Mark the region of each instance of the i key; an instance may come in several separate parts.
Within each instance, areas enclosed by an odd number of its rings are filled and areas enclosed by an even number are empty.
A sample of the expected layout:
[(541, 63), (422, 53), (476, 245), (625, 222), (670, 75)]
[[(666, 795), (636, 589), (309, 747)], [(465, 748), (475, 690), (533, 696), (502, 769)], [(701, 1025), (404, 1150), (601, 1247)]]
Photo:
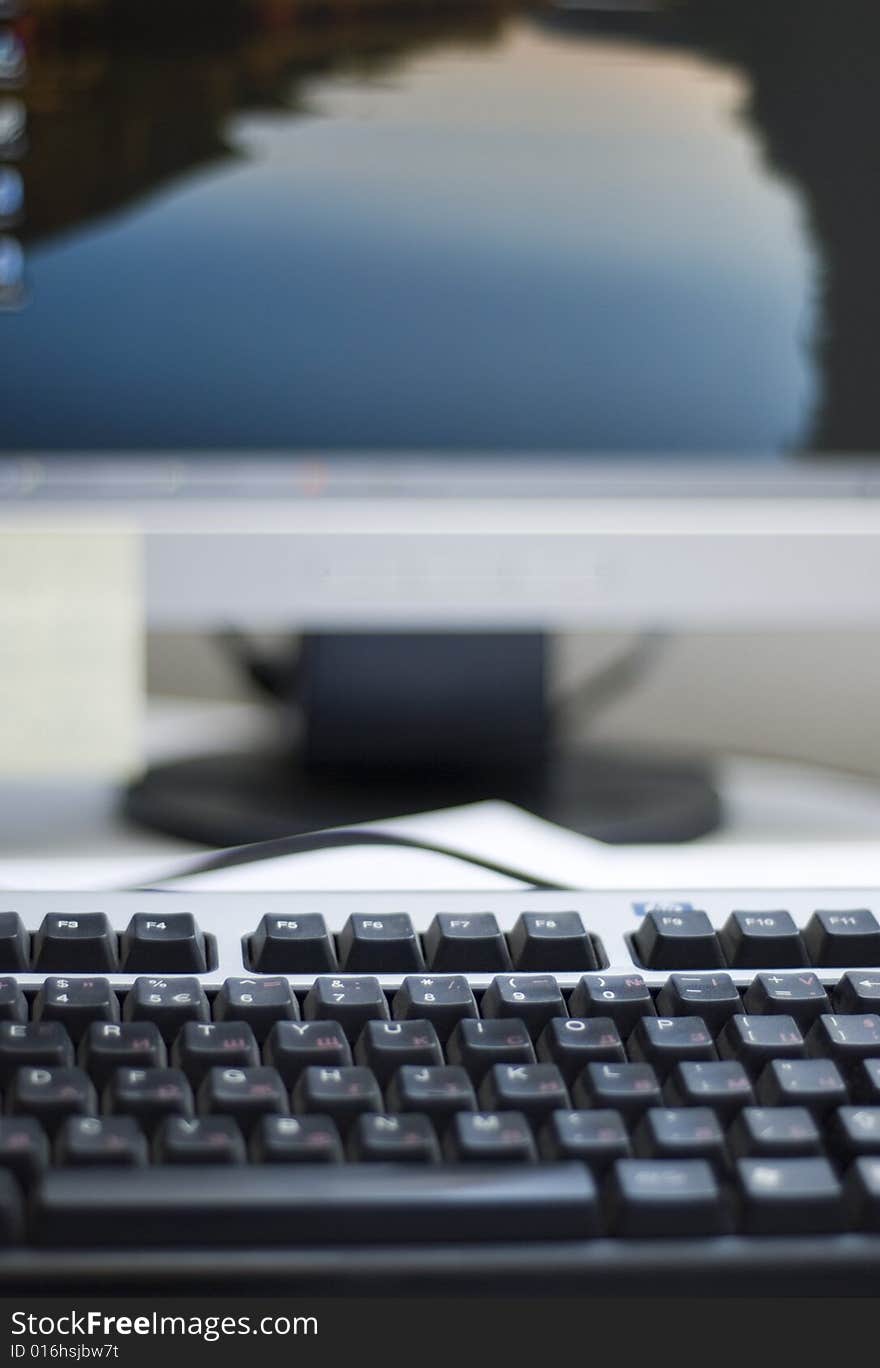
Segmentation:
[(191, 913), (157, 913), (155, 914), (139, 913), (134, 915), (122, 937), (122, 968), (126, 973), (169, 974), (175, 973), (194, 974), (205, 973), (208, 967), (205, 938)]
[(653, 969), (708, 969), (724, 966), (725, 961), (713, 926), (706, 912), (697, 910), (653, 910), (645, 915), (638, 930), (633, 936), (633, 942), (643, 966)]
[(79, 1046), (79, 1062), (99, 1088), (103, 1088), (117, 1068), (163, 1068), (167, 1063), (166, 1046), (155, 1024), (151, 1022), (112, 1023), (96, 1022), (89, 1027)]
[(93, 1022), (118, 1022), (120, 1017), (119, 1001), (106, 978), (72, 979), (54, 977), (46, 979), (35, 1000), (33, 1012), (34, 1020), (54, 1020), (62, 1023), (76, 1045)]
[(160, 1127), (155, 1140), (155, 1162), (162, 1164), (220, 1164), (235, 1165), (244, 1163), (246, 1159), (245, 1145), (240, 1129), (229, 1116), (212, 1116), (193, 1118), (174, 1116), (167, 1118)]
[(311, 1115), (295, 1116), (264, 1116), (253, 1131), (250, 1143), (252, 1159), (258, 1164), (312, 1163), (338, 1163), (343, 1161), (343, 1148), (337, 1127), (329, 1116)]
[(58, 1022), (46, 1021), (25, 1023), (0, 1022), (0, 1083), (5, 1085), (19, 1068), (37, 1067), (50, 1068), (71, 1067), (74, 1062), (74, 1053), (72, 1044), (65, 1028)]
[(30, 1116), (36, 1119), (50, 1135), (54, 1135), (63, 1121), (70, 1115), (94, 1115), (97, 1110), (97, 1099), (93, 1085), (82, 1069), (66, 1068), (29, 1068), (18, 1070), (7, 1093), (7, 1110), (14, 1115)]
[(641, 975), (585, 975), (574, 990), (569, 1005), (571, 1017), (611, 1017), (623, 1039), (628, 1036), (642, 1017), (656, 1014), (653, 998)]
[(557, 1018), (549, 1021), (538, 1042), (537, 1055), (539, 1061), (556, 1064), (567, 1083), (571, 1083), (590, 1062), (624, 1062), (626, 1058), (624, 1048), (614, 1023), (610, 1018)]
[(728, 974), (681, 974), (672, 974), (658, 995), (657, 1010), (662, 1017), (696, 1016), (702, 1019), (713, 1035), (717, 1035), (732, 1015), (743, 1013), (743, 1004), (738, 990)]
[(261, 1043), (265, 1040), (275, 1023), (284, 1020), (299, 1020), (298, 1004), (286, 978), (269, 977), (256, 979), (226, 978), (214, 1003), (214, 1017), (217, 1022), (238, 1021), (248, 1025), (257, 1041)]
[(628, 1042), (628, 1054), (632, 1061), (651, 1063), (661, 1078), (665, 1078), (678, 1063), (686, 1060), (707, 1062), (717, 1059), (713, 1039), (701, 1018), (689, 1016), (677, 1018), (644, 1017), (638, 1023)]
[(599, 967), (593, 945), (578, 912), (554, 912), (550, 913), (523, 913), (517, 920), (509, 936), (510, 951), (515, 968), (520, 971), (552, 972), (595, 970)]
[(224, 1022), (208, 1023), (187, 1022), (173, 1045), (171, 1061), (173, 1066), (182, 1069), (193, 1086), (197, 1087), (212, 1068), (246, 1068), (259, 1065), (260, 1061), (257, 1043), (249, 1027), (243, 1023)]
[(460, 1022), (450, 1037), (447, 1046), (447, 1057), (449, 1064), (462, 1066), (474, 1082), (479, 1083), (491, 1067), (496, 1064), (535, 1063), (535, 1056), (529, 1032), (522, 1021), (498, 1019), (489, 1021), (466, 1019)]
[(335, 951), (323, 917), (318, 914), (309, 913), (291, 916), (264, 915), (249, 942), (249, 965), (258, 972), (291, 974), (333, 972), (338, 968)]
[(358, 1116), (350, 1141), (350, 1158), (356, 1162), (390, 1162), (431, 1163), (440, 1161), (440, 1154), (436, 1134), (427, 1116), (415, 1114), (391, 1115), (381, 1113)]
[(445, 1044), (459, 1020), (478, 1017), (477, 1004), (466, 977), (462, 975), (414, 975), (407, 977), (393, 998), (392, 1015), (397, 1020), (417, 1019), (430, 1021), (441, 1043)]
[(305, 1000), (304, 1016), (307, 1021), (328, 1020), (339, 1023), (350, 1042), (354, 1043), (369, 1020), (389, 1018), (388, 1002), (377, 978), (373, 977), (356, 978), (321, 976), (316, 979)]
[(347, 972), (388, 973), (406, 972), (423, 968), (424, 962), (420, 945), (409, 916), (403, 912), (378, 916), (355, 914), (350, 915), (338, 937), (339, 951), (343, 969)]
[(293, 1088), (302, 1073), (309, 1067), (332, 1067), (349, 1066), (352, 1062), (351, 1048), (341, 1026), (333, 1021), (297, 1022), (278, 1022), (272, 1029), (264, 1046), (265, 1063), (276, 1069), (289, 1089)]
[(209, 1022), (210, 1014), (207, 998), (196, 978), (171, 979), (142, 977), (137, 979), (125, 998), (123, 1016), (126, 1021), (149, 1021), (155, 1024), (166, 1041), (170, 1044), (188, 1021)]
[(795, 1019), (802, 1030), (806, 1031), (818, 1016), (831, 1010), (825, 988), (814, 973), (782, 974), (766, 972), (758, 975), (746, 991), (744, 1003), (746, 1013), (759, 1015), (770, 1014), (788, 1015)]
[(50, 914), (45, 916), (34, 938), (34, 966), (37, 971), (46, 971), (107, 973), (116, 971), (119, 967), (116, 938), (105, 915), (98, 913), (77, 913), (72, 915)]
[(524, 1021), (534, 1039), (538, 1037), (550, 1018), (567, 1017), (565, 1003), (555, 978), (549, 975), (505, 975), (495, 977), (483, 997), (481, 1008), (484, 1019), (512, 1018)]
[(125, 1116), (115, 1117), (71, 1116), (63, 1122), (56, 1140), (56, 1162), (63, 1167), (101, 1167), (110, 1166), (139, 1167), (146, 1164), (148, 1157), (145, 1137), (133, 1118)]
[(433, 920), (425, 936), (425, 950), (429, 967), (436, 971), (479, 973), (510, 969), (512, 965), (506, 942), (494, 915), (490, 913), (467, 913), (449, 914), (439, 913)]
[(436, 1066), (444, 1063), (440, 1043), (430, 1022), (408, 1021), (404, 1022), (370, 1021), (366, 1026), (356, 1047), (355, 1056), (358, 1063), (372, 1070), (383, 1086), (400, 1067), (406, 1064)]

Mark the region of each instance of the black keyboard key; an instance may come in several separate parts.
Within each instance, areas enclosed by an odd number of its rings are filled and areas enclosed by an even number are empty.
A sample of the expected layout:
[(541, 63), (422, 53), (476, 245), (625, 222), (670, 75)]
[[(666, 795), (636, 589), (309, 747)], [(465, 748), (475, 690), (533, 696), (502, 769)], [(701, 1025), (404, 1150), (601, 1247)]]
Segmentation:
[(350, 1042), (354, 1044), (369, 1020), (387, 1020), (390, 1016), (387, 999), (376, 977), (350, 978), (323, 976), (316, 979), (305, 1000), (304, 1016), (307, 1021), (318, 1020), (332, 1021), (340, 1025)]
[(24, 1206), (22, 1196), (16, 1181), (11, 1174), (0, 1172), (0, 1244), (12, 1245), (18, 1242), (21, 1237), (24, 1224)]
[(286, 1115), (290, 1110), (288, 1093), (277, 1071), (267, 1066), (242, 1068), (212, 1068), (205, 1077), (198, 1091), (198, 1109), (201, 1115), (227, 1116), (233, 1119), (245, 1134), (249, 1135), (254, 1125), (265, 1115)]
[(307, 974), (337, 971), (338, 965), (335, 950), (323, 917), (318, 914), (308, 913), (288, 916), (265, 914), (249, 941), (250, 966), (259, 973)]
[(751, 1080), (739, 1061), (693, 1062), (678, 1063), (665, 1084), (665, 1094), (668, 1102), (675, 1107), (711, 1107), (726, 1125), (744, 1107), (754, 1102)]
[(807, 1050), (811, 1055), (832, 1058), (843, 1067), (848, 1068), (866, 1058), (880, 1057), (880, 1016), (875, 1014), (853, 1015), (822, 1015), (806, 1037)]
[(859, 1155), (880, 1155), (880, 1106), (868, 1107), (841, 1106), (828, 1121), (829, 1147), (845, 1162)]
[(106, 978), (91, 978), (73, 979), (53, 977), (46, 979), (34, 1002), (33, 1016), (35, 1021), (54, 1020), (62, 1023), (75, 1044), (79, 1042), (93, 1022), (118, 1022), (120, 1018), (119, 1000)]
[(14, 912), (1, 912), (0, 917), (0, 971), (25, 972), (30, 969), (30, 938), (18, 914)]
[(880, 966), (880, 924), (869, 909), (814, 911), (804, 931), (804, 940), (812, 963), (819, 966), (837, 967), (856, 966)]
[(791, 1016), (804, 1033), (822, 1013), (830, 1012), (830, 1004), (824, 987), (816, 975), (808, 971), (795, 974), (782, 974), (768, 971), (757, 975), (743, 997), (746, 1014), (774, 1014)]
[(856, 970), (845, 974), (831, 992), (832, 1005), (835, 1012), (841, 1014), (880, 1014), (880, 974)]
[(137, 979), (125, 998), (122, 1015), (126, 1021), (153, 1022), (167, 1043), (171, 1044), (188, 1021), (209, 1022), (210, 1016), (209, 1001), (196, 978), (158, 978), (142, 977)]
[(789, 913), (781, 911), (736, 911), (731, 914), (718, 934), (728, 965), (734, 968), (794, 968), (810, 965), (799, 931)]
[(420, 944), (409, 916), (403, 912), (379, 915), (351, 914), (338, 937), (339, 955), (343, 970), (347, 972), (384, 973), (403, 973), (424, 968), (424, 961)]
[(500, 1162), (535, 1163), (538, 1157), (535, 1141), (528, 1121), (523, 1114), (512, 1111), (498, 1112), (459, 1112), (452, 1120), (445, 1137), (444, 1148), (449, 1160), (460, 1162), (496, 1163)]
[(335, 1123), (329, 1116), (310, 1115), (292, 1116), (270, 1116), (262, 1117), (251, 1134), (250, 1153), (254, 1162), (265, 1164), (312, 1163), (341, 1163), (344, 1157), (341, 1139)]
[(698, 1017), (665, 1018), (646, 1017), (639, 1021), (627, 1044), (628, 1057), (633, 1061), (652, 1064), (661, 1079), (665, 1079), (677, 1063), (687, 1060), (708, 1062), (717, 1059), (714, 1042), (704, 1022)]
[(489, 972), (509, 970), (512, 966), (507, 944), (494, 915), (490, 913), (439, 913), (433, 920), (425, 936), (425, 952), (429, 967), (437, 972)]
[(568, 1016), (563, 997), (555, 978), (549, 975), (505, 975), (495, 977), (482, 998), (481, 1012), (484, 1019), (514, 1018), (524, 1022), (535, 1040), (550, 1019)]
[(0, 1021), (16, 1022), (20, 1023), (28, 1021), (28, 1006), (27, 1001), (16, 979), (11, 978), (0, 978)]
[(258, 1042), (263, 1043), (276, 1022), (299, 1019), (298, 1003), (287, 980), (278, 976), (254, 979), (229, 978), (225, 980), (213, 1004), (214, 1019), (219, 1022), (238, 1021), (247, 1024)]
[(833, 1061), (820, 1059), (802, 1060), (773, 1060), (765, 1068), (756, 1085), (756, 1094), (759, 1104), (767, 1106), (802, 1105), (819, 1118), (849, 1101), (846, 1085)]
[(864, 1156), (856, 1159), (848, 1172), (846, 1186), (847, 1207), (851, 1219), (857, 1228), (873, 1232), (880, 1232), (880, 1159)]
[(193, 974), (206, 973), (208, 966), (206, 941), (192, 914), (183, 912), (178, 913), (158, 911), (154, 913), (138, 913), (132, 917), (122, 937), (121, 956), (123, 972), (165, 975), (174, 973)]
[(646, 914), (632, 939), (639, 958), (644, 966), (651, 969), (670, 969), (691, 970), (723, 967), (725, 963), (715, 931), (706, 912), (697, 910), (653, 910)]
[(854, 1100), (862, 1101), (872, 1105), (880, 1105), (880, 1059), (868, 1059), (855, 1066), (851, 1072), (851, 1088)]
[(396, 1073), (387, 1090), (388, 1109), (393, 1112), (420, 1112), (431, 1118), (435, 1125), (442, 1126), (456, 1111), (476, 1110), (476, 1097), (470, 1080), (463, 1068), (455, 1066), (428, 1067), (404, 1066)]
[(762, 1157), (740, 1159), (737, 1163), (742, 1209), (743, 1228), (746, 1234), (807, 1234), (839, 1231), (845, 1228), (846, 1218), (842, 1187), (829, 1161), (823, 1157), (773, 1159)]
[(662, 1105), (662, 1095), (659, 1081), (652, 1067), (643, 1063), (597, 1064), (589, 1065), (572, 1087), (572, 1098), (575, 1108), (586, 1107), (617, 1110), (632, 1125), (648, 1108)]
[(716, 1171), (723, 1171), (726, 1164), (725, 1135), (714, 1111), (707, 1107), (653, 1108), (646, 1112), (633, 1133), (633, 1147), (637, 1158), (676, 1159), (694, 1158), (707, 1160)]
[(450, 1064), (462, 1066), (473, 1081), (478, 1084), (493, 1065), (502, 1064), (535, 1063), (535, 1054), (530, 1035), (524, 1023), (520, 1021), (500, 1019), (487, 1021), (466, 1019), (461, 1021), (451, 1035), (447, 1044), (447, 1059)]
[(73, 1066), (74, 1060), (74, 1050), (68, 1034), (62, 1023), (51, 1021), (24, 1023), (0, 1022), (0, 1082), (5, 1086), (18, 1069), (32, 1067), (56, 1068)]
[(124, 1068), (116, 1070), (106, 1087), (103, 1099), (103, 1110), (112, 1115), (127, 1115), (135, 1118), (147, 1133), (151, 1134), (167, 1116), (176, 1115), (191, 1117), (194, 1111), (192, 1090), (185, 1075), (178, 1069), (150, 1067), (146, 1068)]
[(355, 1056), (357, 1063), (371, 1069), (381, 1084), (386, 1084), (401, 1065), (419, 1065), (438, 1066), (444, 1063), (441, 1046), (431, 1023), (426, 1021), (369, 1021), (365, 1027), (356, 1047)]
[(13, 1115), (34, 1117), (51, 1137), (69, 1115), (91, 1116), (97, 1113), (98, 1105), (95, 1090), (87, 1075), (81, 1069), (74, 1067), (48, 1068), (21, 1068), (12, 1079), (6, 1095), (6, 1110)]
[(7, 1170), (25, 1189), (29, 1189), (49, 1164), (50, 1156), (49, 1145), (46, 1133), (35, 1118), (26, 1116), (0, 1118), (0, 1171)]
[(517, 1111), (526, 1116), (533, 1125), (539, 1126), (553, 1111), (570, 1106), (568, 1092), (560, 1071), (552, 1064), (521, 1064), (517, 1065), (496, 1065), (489, 1071), (480, 1088), (479, 1104), (488, 1111)]
[(802, 1157), (822, 1154), (822, 1136), (811, 1113), (801, 1106), (767, 1108), (751, 1106), (742, 1109), (728, 1132), (728, 1144), (733, 1157)]
[(284, 1021), (275, 1024), (264, 1046), (265, 1063), (276, 1069), (289, 1089), (293, 1088), (302, 1073), (311, 1066), (326, 1067), (349, 1066), (352, 1062), (351, 1047), (339, 1023), (331, 1021), (297, 1022)]
[(135, 1068), (164, 1068), (167, 1062), (166, 1046), (155, 1024), (150, 1022), (107, 1023), (97, 1022), (91, 1025), (80, 1043), (78, 1055), (80, 1066), (86, 1070), (98, 1088), (102, 1090), (116, 1069), (124, 1067)]
[(604, 1174), (618, 1158), (630, 1157), (631, 1151), (629, 1136), (620, 1113), (608, 1110), (556, 1111), (549, 1117), (540, 1134), (540, 1149), (543, 1157), (552, 1160), (578, 1160), (587, 1164), (596, 1175)]
[(249, 1027), (243, 1023), (227, 1022), (201, 1023), (187, 1022), (174, 1043), (171, 1058), (172, 1066), (182, 1069), (195, 1089), (212, 1068), (247, 1068), (259, 1065), (260, 1059), (257, 1043)]
[(155, 1161), (161, 1164), (214, 1164), (237, 1165), (245, 1163), (247, 1157), (243, 1136), (235, 1121), (226, 1116), (209, 1116), (194, 1118), (171, 1116), (162, 1123), (155, 1138)]
[(597, 970), (599, 966), (594, 947), (578, 912), (521, 913), (509, 935), (509, 947), (515, 970), (537, 972), (548, 971), (552, 973), (588, 970)]
[(621, 1159), (616, 1162), (611, 1172), (607, 1202), (609, 1224), (616, 1234), (635, 1237), (716, 1235), (724, 1233), (731, 1228), (730, 1216), (711, 1165), (703, 1159), (670, 1160)]
[(316, 1113), (331, 1117), (340, 1130), (346, 1131), (358, 1115), (367, 1112), (383, 1112), (384, 1108), (381, 1093), (376, 1079), (368, 1069), (359, 1066), (318, 1068), (313, 1066), (306, 1069), (300, 1077), (293, 1094), (294, 1110), (298, 1113)]
[(743, 1012), (742, 1000), (737, 988), (728, 974), (693, 974), (682, 973), (671, 975), (658, 995), (656, 1007), (660, 1016), (697, 1016), (703, 1020), (713, 1035), (717, 1035), (732, 1015)]
[(779, 1015), (742, 1015), (732, 1017), (718, 1037), (717, 1045), (720, 1058), (739, 1060), (753, 1077), (757, 1077), (768, 1062), (775, 1058), (797, 1059), (805, 1056), (806, 1051), (803, 1036), (792, 1017)]
[(207, 1246), (289, 1246), (293, 1234), (300, 1245), (419, 1244), (513, 1241), (525, 1247), (531, 1242), (586, 1238), (599, 1232), (599, 1214), (595, 1183), (584, 1165), (571, 1164), (509, 1165), (347, 1165), (306, 1168), (244, 1167), (231, 1183), (224, 1169), (161, 1167), (95, 1174), (62, 1170), (48, 1174), (38, 1186), (33, 1208), (33, 1234), (37, 1244), (52, 1247), (158, 1247), (191, 1242), (193, 1229), (199, 1231), (200, 1243)]
[(548, 1022), (538, 1042), (537, 1055), (539, 1061), (556, 1064), (567, 1083), (571, 1083), (590, 1062), (625, 1062), (626, 1055), (614, 1022), (609, 1018), (555, 1018)]
[(440, 1161), (440, 1150), (434, 1127), (426, 1116), (415, 1114), (390, 1115), (386, 1113), (374, 1114), (359, 1115), (352, 1130), (349, 1144), (350, 1158), (357, 1162), (435, 1163)]
[(461, 975), (435, 976), (408, 976), (393, 998), (392, 1013), (395, 1020), (426, 1020), (431, 1022), (441, 1043), (445, 1044), (456, 1025), (462, 1019), (479, 1017), (476, 1000), (466, 978)]
[(105, 914), (97, 913), (77, 913), (67, 914), (49, 914), (45, 916), (34, 938), (33, 953), (35, 971), (45, 971), (107, 973), (116, 971), (119, 967), (117, 939)]
[(569, 1003), (569, 1012), (572, 1017), (587, 1017), (594, 1016), (610, 1018), (614, 1021), (621, 1036), (626, 1039), (643, 1016), (655, 1015), (656, 1011), (650, 991), (640, 974), (626, 975), (585, 975), (574, 990)]
[(115, 1166), (138, 1167), (148, 1163), (148, 1151), (145, 1137), (134, 1119), (126, 1116), (116, 1117), (72, 1116), (63, 1122), (56, 1139), (56, 1162), (62, 1166), (76, 1167)]

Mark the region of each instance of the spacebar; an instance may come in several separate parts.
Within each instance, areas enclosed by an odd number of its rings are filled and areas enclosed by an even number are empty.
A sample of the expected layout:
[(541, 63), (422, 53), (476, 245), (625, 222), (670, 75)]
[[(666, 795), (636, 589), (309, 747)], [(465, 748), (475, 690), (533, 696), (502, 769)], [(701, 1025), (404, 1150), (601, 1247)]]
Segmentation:
[(424, 1167), (411, 1165), (281, 1166), (230, 1169), (217, 1167), (71, 1169), (49, 1172), (33, 1195), (31, 1235), (42, 1246), (78, 1247), (282, 1246), (453, 1242), (583, 1238), (598, 1232), (598, 1196), (588, 1170), (575, 1162), (543, 1165), (449, 1166)]

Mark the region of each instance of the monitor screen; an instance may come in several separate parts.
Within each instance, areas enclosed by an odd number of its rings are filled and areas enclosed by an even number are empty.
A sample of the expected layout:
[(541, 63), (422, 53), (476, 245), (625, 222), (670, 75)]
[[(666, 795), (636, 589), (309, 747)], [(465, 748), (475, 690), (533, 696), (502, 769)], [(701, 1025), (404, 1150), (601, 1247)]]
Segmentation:
[(29, 0), (0, 3), (0, 255), (0, 451), (26, 453), (377, 453), (568, 453), (579, 457), (772, 461), (880, 450), (875, 358), (880, 259), (877, 249), (877, 7), (867, 2), (841, 12), (825, 0), (576, 5), (493, 0), (309, 3), (286, 0)]

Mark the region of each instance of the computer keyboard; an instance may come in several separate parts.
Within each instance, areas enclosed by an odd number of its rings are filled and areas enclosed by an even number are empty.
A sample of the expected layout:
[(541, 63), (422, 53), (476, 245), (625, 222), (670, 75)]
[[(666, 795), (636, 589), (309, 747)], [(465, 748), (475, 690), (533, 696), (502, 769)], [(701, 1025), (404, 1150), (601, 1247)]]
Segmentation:
[(241, 1270), (308, 1281), (310, 1270), (396, 1270), (396, 1276), (576, 1278), (586, 1287), (674, 1270), (691, 1280), (788, 1270), (876, 1278), (880, 1262), (880, 892), (840, 892), (383, 893), (6, 893), (0, 921), (0, 1280), (49, 1280), (88, 1270), (128, 1276)]

